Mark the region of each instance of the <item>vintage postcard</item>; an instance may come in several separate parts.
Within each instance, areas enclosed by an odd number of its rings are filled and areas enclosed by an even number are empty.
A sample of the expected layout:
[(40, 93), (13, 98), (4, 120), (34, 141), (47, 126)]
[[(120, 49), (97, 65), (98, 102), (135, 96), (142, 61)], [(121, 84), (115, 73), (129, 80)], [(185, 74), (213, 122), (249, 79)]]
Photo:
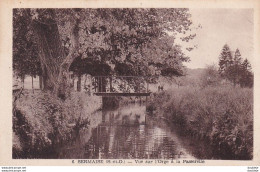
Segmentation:
[(145, 166), (150, 165), (184, 166), (233, 165), (256, 166), (260, 164), (259, 133), (259, 68), (259, 12), (260, 4), (257, 0), (239, 1), (166, 1), (79, 1), (43, 1), (11, 1), (5, 0), (0, 2), (1, 6), (0, 19), (0, 53), (1, 98), (0, 147), (0, 165), (6, 166), (49, 165), (101, 165)]

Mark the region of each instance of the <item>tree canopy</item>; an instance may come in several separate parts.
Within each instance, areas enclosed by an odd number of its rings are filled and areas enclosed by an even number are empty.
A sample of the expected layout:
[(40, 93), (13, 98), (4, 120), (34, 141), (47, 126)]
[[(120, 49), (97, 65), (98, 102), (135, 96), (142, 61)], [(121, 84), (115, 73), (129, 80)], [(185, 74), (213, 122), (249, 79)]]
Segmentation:
[[(13, 25), (14, 30), (13, 31), (13, 67), (16, 74), (22, 79), (27, 75), (33, 76), (41, 74), (40, 63), (38, 56), (38, 51), (37, 46), (33, 38), (33, 34), (32, 30), (28, 27), (29, 21), (26, 17), (27, 16), (22, 16), (17, 13), (17, 11), (14, 11), (15, 15)], [(22, 21), (24, 22), (19, 22)]]
[[(191, 22), (189, 13), (187, 9), (180, 8), (176, 9), (149, 9), (14, 9), (14, 51), (25, 51), (25, 54), (19, 53), (14, 53), (14, 70), (21, 68), (20, 58), (32, 57), (29, 53), (34, 48), (20, 46), (21, 43), (30, 44), (37, 48), (33, 54), (39, 61), (41, 65), (40, 70), (46, 81), (46, 88), (53, 91), (57, 94), (63, 94), (61, 90), (67, 90), (68, 76), (68, 71), (74, 69), (81, 73), (75, 61), (74, 67), (70, 68), (72, 63), (76, 58), (89, 59), (87, 63), (92, 63), (93, 71), (95, 67), (100, 67), (100, 64), (105, 64), (117, 75), (124, 75), (129, 72), (132, 75), (163, 75), (167, 76), (178, 75), (182, 75), (182, 62), (190, 60), (182, 51), (181, 47), (175, 43), (176, 34), (181, 33), (185, 35), (181, 40), (188, 41), (194, 38), (195, 34), (189, 34)], [(31, 33), (30, 40), (22, 38), (23, 33)], [(126, 67), (128, 72), (121, 70), (120, 67), (123, 63)], [(86, 66), (81, 69), (85, 70)], [(27, 25), (22, 27), (19, 25)]]

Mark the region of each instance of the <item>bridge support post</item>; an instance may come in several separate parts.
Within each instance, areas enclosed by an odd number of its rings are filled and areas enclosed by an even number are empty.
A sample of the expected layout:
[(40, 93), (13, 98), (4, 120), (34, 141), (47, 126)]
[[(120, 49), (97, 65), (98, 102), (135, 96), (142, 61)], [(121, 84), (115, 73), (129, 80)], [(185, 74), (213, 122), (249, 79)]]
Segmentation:
[(145, 105), (146, 108), (146, 112), (147, 110), (148, 98), (148, 96), (146, 96), (146, 102), (145, 100), (146, 107)]

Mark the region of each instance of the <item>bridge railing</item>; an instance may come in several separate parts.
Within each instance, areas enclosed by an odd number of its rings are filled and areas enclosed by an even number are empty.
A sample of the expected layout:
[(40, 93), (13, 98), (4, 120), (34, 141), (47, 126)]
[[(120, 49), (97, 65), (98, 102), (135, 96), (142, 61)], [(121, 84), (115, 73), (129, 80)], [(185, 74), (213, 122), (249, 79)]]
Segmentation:
[(155, 77), (147, 76), (93, 76), (92, 79), (92, 84), (94, 88), (94, 92), (96, 93), (100, 93), (107, 92), (105, 93), (114, 92), (141, 93), (148, 93), (149, 91), (149, 81)]

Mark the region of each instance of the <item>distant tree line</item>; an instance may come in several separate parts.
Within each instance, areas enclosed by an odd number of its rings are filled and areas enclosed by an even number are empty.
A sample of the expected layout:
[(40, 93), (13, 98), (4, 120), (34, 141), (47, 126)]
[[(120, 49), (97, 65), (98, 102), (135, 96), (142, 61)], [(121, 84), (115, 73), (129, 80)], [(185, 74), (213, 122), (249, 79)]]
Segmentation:
[(242, 87), (253, 87), (253, 74), (251, 66), (247, 58), (243, 60), (243, 59), (239, 50), (238, 48), (233, 55), (228, 45), (226, 43), (223, 47), (219, 57), (219, 70), (218, 70), (221, 77), (233, 83), (234, 86), (239, 85)]

